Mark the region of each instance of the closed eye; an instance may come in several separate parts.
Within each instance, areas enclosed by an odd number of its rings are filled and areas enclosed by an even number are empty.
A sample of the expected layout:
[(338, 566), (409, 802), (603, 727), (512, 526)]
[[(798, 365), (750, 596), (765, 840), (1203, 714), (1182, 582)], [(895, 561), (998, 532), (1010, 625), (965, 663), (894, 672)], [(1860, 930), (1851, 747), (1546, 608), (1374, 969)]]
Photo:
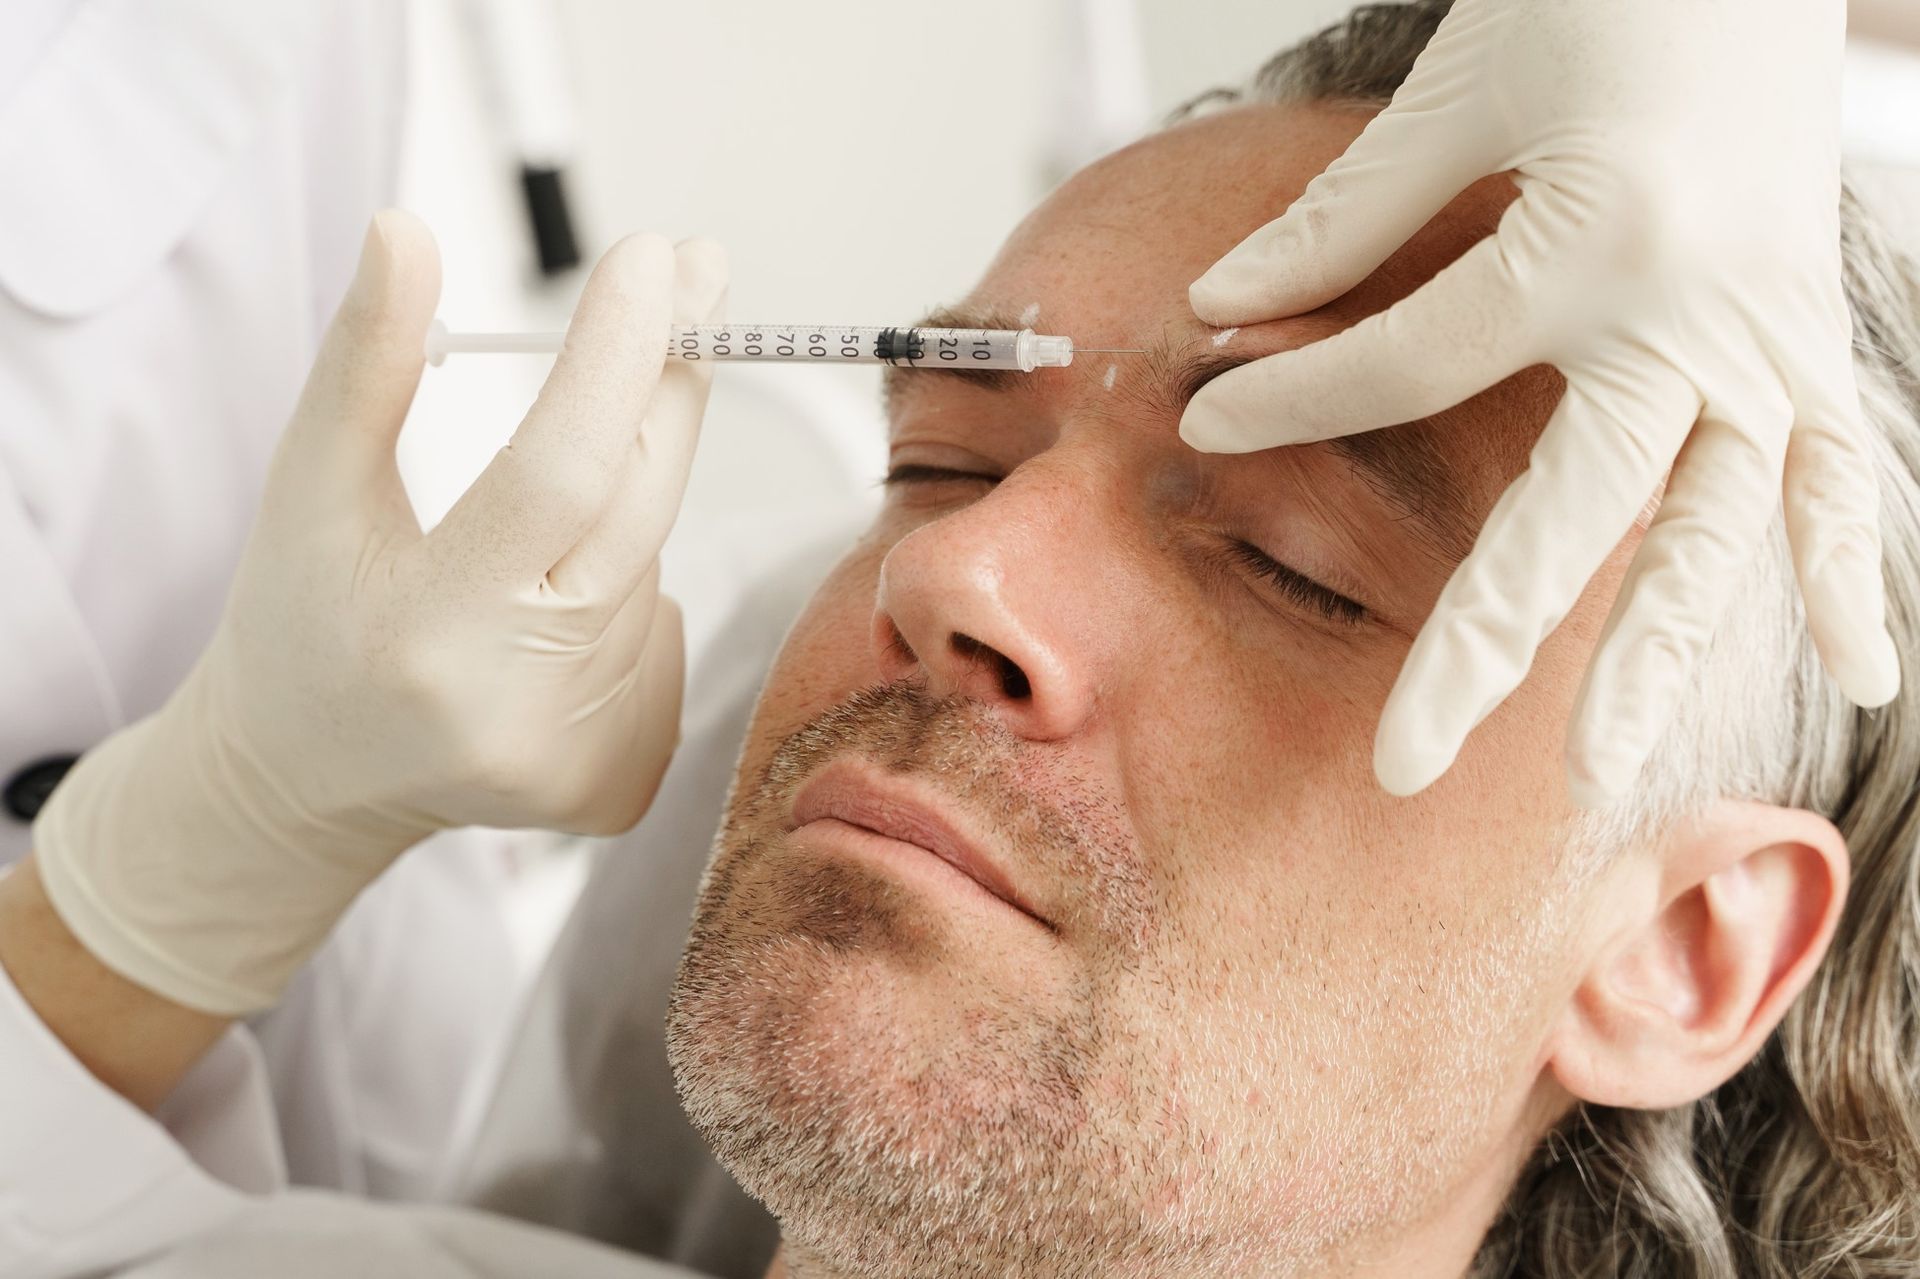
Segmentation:
[(906, 463), (892, 466), (881, 482), (886, 486), (899, 486), (919, 483), (964, 482), (997, 483), (1001, 477), (996, 475), (921, 464)]
[[(1275, 560), (1253, 544), (1237, 540), (1230, 547), (1230, 554), (1245, 567), (1274, 586), (1289, 601), (1332, 621), (1356, 627), (1369, 617), (1368, 611), (1364, 605)], [(945, 483), (997, 483), (1001, 477), (991, 474), (907, 462), (891, 467), (881, 483), (888, 487)]]
[(1291, 602), (1318, 614), (1328, 620), (1347, 625), (1357, 625), (1367, 619), (1368, 611), (1363, 605), (1319, 583), (1271, 557), (1252, 544), (1236, 540), (1230, 548), (1231, 555), (1245, 567), (1269, 582)]

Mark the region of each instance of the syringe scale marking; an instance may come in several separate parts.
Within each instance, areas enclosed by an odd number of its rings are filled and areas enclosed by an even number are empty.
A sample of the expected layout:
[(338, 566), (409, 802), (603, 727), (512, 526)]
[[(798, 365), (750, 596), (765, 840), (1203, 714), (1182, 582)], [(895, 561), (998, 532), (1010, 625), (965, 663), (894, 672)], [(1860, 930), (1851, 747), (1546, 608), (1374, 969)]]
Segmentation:
[[(1073, 341), (1066, 336), (1038, 334), (1032, 330), (963, 329), (898, 326), (844, 326), (711, 324), (672, 327), (666, 354), (685, 360), (819, 364), (882, 363), (903, 368), (998, 369), (1028, 372), (1040, 368), (1069, 366), (1075, 355)], [(453, 353), (554, 353), (562, 348), (564, 332), (455, 333), (436, 318), (427, 334), (425, 356), (435, 366)], [(1144, 353), (1138, 349), (1092, 348), (1081, 353)]]

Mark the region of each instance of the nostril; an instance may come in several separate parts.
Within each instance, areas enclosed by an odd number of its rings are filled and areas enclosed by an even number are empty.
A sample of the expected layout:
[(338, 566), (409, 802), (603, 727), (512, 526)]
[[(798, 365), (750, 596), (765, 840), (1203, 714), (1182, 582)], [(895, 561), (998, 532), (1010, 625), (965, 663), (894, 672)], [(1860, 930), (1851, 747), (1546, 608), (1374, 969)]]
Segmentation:
[(1031, 694), (1030, 683), (1022, 670), (1009, 659), (996, 653), (1003, 692), (1009, 700), (1026, 700)]
[(889, 655), (895, 658), (905, 665), (910, 667), (918, 663), (918, 659), (913, 649), (897, 625), (889, 619), (886, 621), (887, 639), (886, 647)]
[(1000, 683), (1002, 694), (1010, 700), (1025, 700), (1031, 696), (1030, 682), (1022, 669), (1013, 661), (997, 650), (965, 634), (955, 633), (950, 640), (954, 652), (964, 660), (984, 663), (993, 669)]

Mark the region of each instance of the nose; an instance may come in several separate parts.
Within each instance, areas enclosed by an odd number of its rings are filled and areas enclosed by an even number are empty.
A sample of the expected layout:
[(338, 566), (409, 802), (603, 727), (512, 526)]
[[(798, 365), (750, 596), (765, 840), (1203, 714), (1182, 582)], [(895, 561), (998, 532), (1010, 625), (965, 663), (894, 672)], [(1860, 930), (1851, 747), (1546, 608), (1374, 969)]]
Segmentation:
[(874, 657), (885, 680), (922, 682), (934, 696), (958, 696), (991, 707), (1011, 732), (1032, 740), (1057, 740), (1072, 735), (1092, 717), (1103, 649), (1097, 628), (1110, 619), (1094, 594), (1100, 575), (1083, 572), (1085, 561), (1096, 553), (1085, 531), (1026, 518), (1014, 508), (1019, 499), (996, 494), (912, 532), (893, 547), (881, 566), (871, 637)]

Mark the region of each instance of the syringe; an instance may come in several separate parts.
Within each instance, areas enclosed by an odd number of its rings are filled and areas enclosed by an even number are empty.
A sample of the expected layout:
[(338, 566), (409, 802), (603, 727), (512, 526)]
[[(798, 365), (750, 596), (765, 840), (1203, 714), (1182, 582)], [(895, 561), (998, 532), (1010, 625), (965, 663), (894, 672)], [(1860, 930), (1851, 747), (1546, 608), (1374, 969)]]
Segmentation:
[[(726, 323), (672, 327), (666, 354), (683, 359), (818, 364), (882, 363), (902, 367), (1030, 371), (1070, 365), (1076, 353), (1071, 337), (1039, 334), (1032, 330)], [(436, 318), (427, 333), (425, 355), (437, 367), (449, 353), (514, 352), (551, 353), (561, 350), (564, 332), (456, 333)], [(1137, 349), (1082, 349), (1079, 353), (1143, 353)]]

